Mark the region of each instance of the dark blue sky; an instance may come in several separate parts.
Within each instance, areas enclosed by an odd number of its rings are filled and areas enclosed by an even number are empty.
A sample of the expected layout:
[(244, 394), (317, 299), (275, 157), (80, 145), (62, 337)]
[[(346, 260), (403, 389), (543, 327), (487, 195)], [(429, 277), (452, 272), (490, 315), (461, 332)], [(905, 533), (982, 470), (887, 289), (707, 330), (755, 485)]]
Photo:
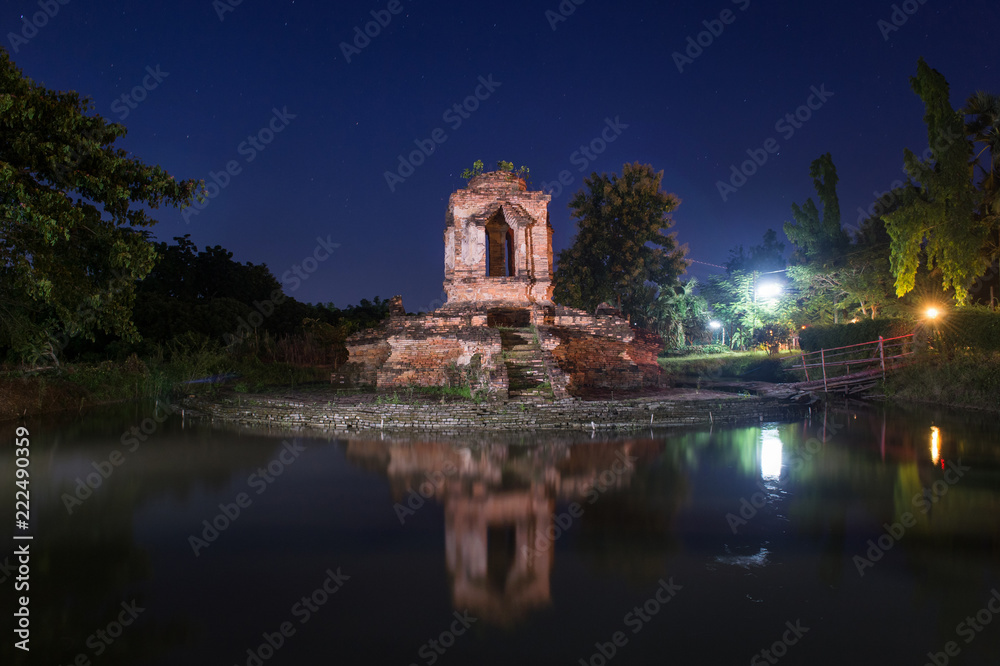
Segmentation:
[[(590, 172), (620, 172), (623, 162), (641, 161), (664, 171), (664, 188), (682, 198), (674, 229), (694, 259), (721, 265), (733, 245), (758, 243), (765, 230), (790, 218), (790, 204), (813, 196), (808, 164), (829, 150), (838, 168), (844, 223), (853, 224), (874, 195), (902, 177), (902, 150), (927, 147), (922, 105), (908, 85), (920, 56), (949, 79), (956, 108), (978, 88), (1000, 93), (1000, 50), (993, 34), (999, 13), (995, 0), (909, 0), (892, 26), (893, 4), (744, 0), (614, 3), (606, 0), (484, 3), (404, 0), (349, 3), (312, 0), (192, 0), (157, 3), (70, 0), (36, 32), (21, 22), (40, 11), (38, 0), (7, 0), (3, 17), (4, 46), (28, 76), (54, 89), (74, 89), (92, 98), (97, 112), (129, 127), (121, 147), (181, 178), (204, 178), (232, 167), (236, 173), (202, 211), (186, 220), (175, 210), (160, 211), (155, 233), (162, 241), (188, 232), (198, 246), (222, 244), (239, 260), (266, 263), (279, 278), (317, 250), (317, 237), (340, 246), (304, 280), (286, 280), (286, 291), (299, 300), (347, 305), (366, 297), (401, 294), (409, 311), (432, 306), (442, 292), (444, 215), (449, 194), (465, 184), (458, 174), (478, 158), (490, 166), (502, 159), (529, 166), (535, 190), (567, 171), (572, 182), (550, 205), (557, 251), (569, 244), (575, 231), (566, 204)], [(406, 181), (387, 184), (385, 172), (433, 137), (443, 140)], [(730, 180), (732, 166), (748, 159), (748, 149), (767, 161), (723, 202), (717, 183)], [(674, 57), (707, 27), (720, 33), (680, 71)], [(345, 55), (341, 42), (352, 43), (374, 12), (387, 24), (363, 48)], [(796, 124), (777, 122), (809, 102)], [(715, 270), (696, 263), (688, 274), (703, 277)]]

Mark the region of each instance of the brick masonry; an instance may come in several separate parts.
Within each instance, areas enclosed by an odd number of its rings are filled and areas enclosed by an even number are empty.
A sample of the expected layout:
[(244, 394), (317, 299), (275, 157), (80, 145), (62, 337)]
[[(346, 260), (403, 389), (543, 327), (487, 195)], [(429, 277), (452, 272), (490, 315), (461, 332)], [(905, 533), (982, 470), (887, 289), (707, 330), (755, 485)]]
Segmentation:
[(315, 396), (290, 394), (286, 395), (240, 395), (212, 401), (190, 398), (183, 404), (218, 420), (246, 425), (342, 432), (374, 431), (433, 432), (439, 434), (458, 434), (471, 431), (632, 431), (663, 427), (754, 424), (763, 421), (790, 421), (802, 416), (808, 407), (773, 398), (708, 394), (700, 399), (639, 398), (610, 401), (565, 400), (538, 404), (516, 403), (388, 404), (342, 404)]

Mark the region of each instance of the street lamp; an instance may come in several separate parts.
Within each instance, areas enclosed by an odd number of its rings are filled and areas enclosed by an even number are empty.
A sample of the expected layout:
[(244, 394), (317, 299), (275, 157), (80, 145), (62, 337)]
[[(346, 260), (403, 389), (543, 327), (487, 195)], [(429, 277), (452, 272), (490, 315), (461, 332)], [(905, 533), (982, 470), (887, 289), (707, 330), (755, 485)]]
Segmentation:
[(926, 318), (933, 320), (937, 318), (940, 314), (940, 312), (937, 308), (933, 307), (929, 307), (925, 312)]
[(765, 282), (758, 285), (757, 292), (762, 299), (774, 299), (780, 296), (783, 290), (783, 288), (781, 284), (777, 282)]
[(722, 336), (721, 344), (725, 344), (724, 337), (725, 333), (724, 329), (719, 321), (714, 320), (709, 322), (709, 326), (713, 331), (717, 330), (722, 329), (721, 337)]

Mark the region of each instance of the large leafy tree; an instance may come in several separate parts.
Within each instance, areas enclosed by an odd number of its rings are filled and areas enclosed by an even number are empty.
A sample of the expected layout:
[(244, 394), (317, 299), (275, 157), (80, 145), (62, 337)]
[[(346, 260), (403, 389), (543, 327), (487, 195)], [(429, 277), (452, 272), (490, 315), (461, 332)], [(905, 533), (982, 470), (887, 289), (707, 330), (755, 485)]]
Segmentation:
[[(1000, 214), (1000, 160), (996, 159), (1000, 151), (1000, 95), (980, 91), (969, 97), (963, 112), (967, 117), (967, 131), (977, 151), (975, 155), (975, 167), (979, 169), (981, 177), (979, 184), (982, 194), (980, 217), (990, 231), (998, 231)], [(1000, 253), (1000, 236), (989, 233), (985, 251), (989, 259), (996, 260)]]
[(592, 173), (584, 182), (584, 186), (569, 203), (578, 225), (578, 232), (572, 245), (559, 255), (555, 294), (556, 301), (591, 311), (602, 302), (614, 303), (625, 315), (642, 318), (656, 292), (650, 285), (673, 285), (687, 266), (683, 258), (687, 248), (678, 247), (674, 233), (665, 233), (672, 225), (669, 215), (680, 203), (679, 198), (661, 190), (662, 172), (654, 172), (651, 165), (624, 164), (622, 176)]
[(713, 319), (721, 320), (728, 342), (732, 348), (747, 348), (753, 346), (756, 334), (763, 327), (787, 328), (791, 320), (791, 312), (794, 299), (786, 294), (778, 298), (759, 298), (756, 294), (760, 273), (737, 271), (721, 275), (711, 275), (701, 293), (711, 305)]
[[(861, 311), (861, 315), (873, 319), (883, 312), (895, 313), (899, 303), (894, 291), (893, 280), (888, 257), (888, 249), (891, 241), (885, 229), (884, 221), (877, 215), (864, 220), (853, 237), (854, 242), (839, 273), (839, 284), (843, 289), (857, 304)], [(891, 206), (892, 202), (886, 202), (886, 207)]]
[(810, 172), (822, 211), (810, 197), (801, 207), (797, 203), (792, 204), (793, 222), (786, 222), (784, 226), (785, 234), (796, 247), (794, 258), (799, 264), (829, 264), (842, 257), (849, 243), (849, 238), (841, 226), (841, 214), (838, 196), (836, 190), (839, 179), (831, 153), (827, 153), (812, 162)]
[(738, 271), (760, 272), (764, 273), (779, 272), (787, 266), (783, 255), (785, 247), (783, 243), (778, 242), (776, 232), (769, 228), (764, 234), (762, 244), (751, 247), (749, 251), (745, 251), (742, 244), (730, 249), (730, 257), (725, 266), (728, 274)]
[(177, 182), (165, 170), (145, 164), (112, 145), (127, 132), (124, 127), (88, 113), (93, 106), (76, 92), (51, 91), (26, 78), (0, 48), (0, 347), (7, 346), (23, 356), (56, 358), (68, 335), (90, 337), (99, 330), (127, 337), (136, 335), (131, 316), (136, 281), (144, 277), (155, 264), (156, 252), (143, 229), (155, 223), (147, 211), (164, 205), (183, 206), (189, 203), (197, 187), (194, 181)]
[(708, 319), (708, 305), (705, 299), (696, 292), (699, 283), (694, 277), (690, 280), (660, 287), (650, 287), (648, 305), (642, 317), (633, 320), (643, 326), (658, 333), (664, 340), (667, 346), (678, 348), (697, 341), (706, 336)]
[(789, 275), (795, 283), (806, 309), (811, 312), (811, 319), (822, 322), (829, 316), (837, 323), (846, 293), (838, 271), (843, 264), (851, 240), (841, 226), (841, 212), (836, 189), (839, 179), (832, 155), (827, 153), (812, 162), (810, 172), (820, 205), (810, 198), (800, 207), (797, 203), (792, 204), (793, 221), (784, 223), (785, 234), (796, 248), (792, 258), (795, 265), (789, 269)]
[(891, 239), (891, 263), (897, 295), (902, 296), (913, 289), (923, 249), (929, 268), (939, 268), (944, 289), (954, 289), (956, 301), (961, 304), (967, 300), (969, 283), (986, 268), (983, 254), (990, 224), (980, 213), (981, 195), (974, 187), (969, 168), (973, 155), (963, 115), (952, 108), (949, 97), (949, 86), (945, 78), (922, 59), (918, 62), (917, 76), (911, 78), (911, 87), (924, 103), (931, 159), (925, 161), (907, 149), (904, 155), (904, 164), (912, 186), (903, 190), (904, 198), (899, 209), (885, 216), (886, 229)]

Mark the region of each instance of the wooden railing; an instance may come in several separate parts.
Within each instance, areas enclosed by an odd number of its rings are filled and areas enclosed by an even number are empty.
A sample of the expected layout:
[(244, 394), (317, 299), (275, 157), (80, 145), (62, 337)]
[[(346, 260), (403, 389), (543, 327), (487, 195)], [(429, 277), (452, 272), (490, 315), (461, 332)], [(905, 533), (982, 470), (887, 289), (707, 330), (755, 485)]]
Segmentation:
[(906, 357), (914, 354), (913, 333), (906, 335), (885, 339), (881, 337), (874, 341), (805, 353), (788, 366), (788, 370), (802, 370), (806, 381), (798, 383), (804, 387), (815, 384), (818, 389), (821, 381), (824, 391), (847, 387), (853, 384), (870, 383), (879, 375), (884, 379), (887, 367), (891, 367)]

